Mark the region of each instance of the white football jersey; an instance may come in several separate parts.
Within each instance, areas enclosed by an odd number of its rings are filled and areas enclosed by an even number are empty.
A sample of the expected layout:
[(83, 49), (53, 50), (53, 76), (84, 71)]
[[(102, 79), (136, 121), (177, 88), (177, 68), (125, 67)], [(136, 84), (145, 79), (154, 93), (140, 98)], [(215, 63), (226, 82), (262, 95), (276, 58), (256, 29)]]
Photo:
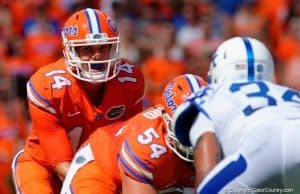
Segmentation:
[[(204, 88), (194, 95), (190, 97), (186, 104), (193, 103), (197, 108), (199, 113), (194, 123), (191, 128), (189, 136), (192, 145), (195, 145), (197, 138), (206, 131), (214, 131), (222, 147), (225, 156), (234, 152), (254, 128), (257, 126), (279, 120), (285, 120), (300, 119), (300, 96), (299, 92), (283, 86), (277, 85), (273, 83), (264, 81), (258, 82), (245, 82), (229, 83), (218, 85), (211, 85)], [(258, 134), (256, 139), (252, 141), (258, 143), (263, 140), (264, 138)]]

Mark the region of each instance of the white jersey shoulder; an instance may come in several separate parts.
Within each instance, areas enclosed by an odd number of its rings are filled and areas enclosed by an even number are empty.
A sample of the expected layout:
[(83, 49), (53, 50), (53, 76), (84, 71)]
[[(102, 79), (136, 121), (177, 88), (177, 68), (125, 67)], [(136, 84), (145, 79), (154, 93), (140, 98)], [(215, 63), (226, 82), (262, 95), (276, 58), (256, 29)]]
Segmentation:
[[(266, 122), (271, 122), (276, 119), (283, 119), (287, 117), (299, 117), (300, 109), (300, 96), (299, 92), (283, 86), (277, 85), (273, 83), (260, 81), (262, 82), (245, 82), (229, 83), (217, 85), (212, 85), (208, 86), (197, 93), (193, 100), (203, 114), (200, 113), (197, 119), (197, 125), (203, 131), (212, 126), (214, 131), (221, 142), (233, 149), (246, 137), (251, 128), (250, 125)], [(233, 143), (229, 143), (233, 139), (237, 140)]]

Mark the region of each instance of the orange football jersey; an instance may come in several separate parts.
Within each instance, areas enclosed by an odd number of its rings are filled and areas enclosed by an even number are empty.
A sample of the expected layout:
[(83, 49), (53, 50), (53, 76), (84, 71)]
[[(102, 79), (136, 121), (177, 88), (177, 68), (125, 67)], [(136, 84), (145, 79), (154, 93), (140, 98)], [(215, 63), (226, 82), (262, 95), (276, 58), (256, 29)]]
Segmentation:
[(194, 172), (192, 166), (178, 157), (166, 144), (166, 136), (167, 132), (161, 116), (161, 107), (157, 107), (143, 112), (137, 116), (126, 125), (127, 131), (124, 135), (124, 139), (118, 158), (119, 165), (124, 172), (133, 179), (140, 182), (151, 184), (157, 189), (162, 190), (170, 187), (174, 187), (178, 186), (183, 187), (193, 187), (194, 181)]
[(156, 189), (163, 190), (172, 187), (193, 187), (194, 179), (194, 172), (192, 167), (172, 152), (173, 151), (166, 146), (166, 132), (161, 115), (161, 106), (151, 107), (127, 121), (123, 126), (120, 124), (115, 124), (108, 127), (98, 129), (91, 135), (87, 142), (91, 147), (94, 159), (101, 170), (101, 174), (103, 185), (96, 185), (99, 187), (111, 187), (110, 191), (121, 191), (121, 176), (119, 171), (119, 167), (130, 177), (137, 181), (152, 184)]
[(96, 107), (92, 104), (82, 87), (81, 82), (67, 72), (64, 59), (61, 59), (54, 63), (40, 68), (30, 79), (27, 84), (27, 92), (29, 104), (29, 110), (33, 121), (31, 132), (26, 142), (25, 151), (29, 152), (34, 159), (47, 166), (53, 167), (58, 163), (71, 160), (75, 151), (87, 138), (96, 128), (109, 124), (118, 120), (126, 120), (142, 110), (142, 98), (144, 94), (144, 79), (142, 74), (138, 68), (124, 60), (121, 62), (119, 74), (113, 79), (105, 83), (104, 91), (100, 105)]

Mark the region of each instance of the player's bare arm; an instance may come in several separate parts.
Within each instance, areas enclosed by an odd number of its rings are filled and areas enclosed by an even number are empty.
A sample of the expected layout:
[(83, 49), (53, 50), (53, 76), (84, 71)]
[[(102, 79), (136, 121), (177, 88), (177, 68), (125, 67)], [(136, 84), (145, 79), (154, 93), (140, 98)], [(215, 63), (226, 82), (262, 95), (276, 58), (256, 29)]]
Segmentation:
[(221, 154), (220, 150), (215, 134), (212, 132), (205, 132), (198, 140), (195, 148), (194, 153), (195, 158), (194, 158), (196, 174), (196, 178), (195, 182), (197, 186), (209, 172), (218, 162), (220, 159)]
[(62, 162), (57, 165), (54, 167), (54, 171), (57, 175), (62, 182), (64, 180), (68, 170), (70, 166), (70, 162), (68, 161), (64, 161), (66, 162)]
[(133, 179), (128, 176), (122, 171), (121, 170), (122, 180), (122, 194), (140, 194), (142, 190), (142, 193), (145, 194), (158, 194), (157, 190), (150, 184), (140, 182)]

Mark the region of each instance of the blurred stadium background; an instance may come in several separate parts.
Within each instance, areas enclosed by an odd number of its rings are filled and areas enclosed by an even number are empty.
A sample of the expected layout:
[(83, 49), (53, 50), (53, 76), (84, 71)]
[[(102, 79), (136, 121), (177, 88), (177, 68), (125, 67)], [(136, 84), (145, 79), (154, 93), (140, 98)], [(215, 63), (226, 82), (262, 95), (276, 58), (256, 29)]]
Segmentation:
[(109, 14), (118, 23), (121, 40), (121, 56), (127, 58), (141, 68), (144, 74), (147, 88), (144, 103), (145, 107), (157, 103), (160, 98), (160, 93), (165, 83), (175, 76), (186, 72), (199, 74), (205, 78), (209, 64), (211, 54), (220, 42), (232, 36), (248, 36), (257, 38), (265, 43), (271, 51), (274, 57), (276, 66), (276, 78), (277, 82), (291, 87), (300, 91), (300, 0), (0, 0), (0, 194), (7, 194), (13, 193), (10, 180), (10, 164), (12, 157), (24, 143), (31, 123), (27, 110), (26, 97), (26, 82), (32, 73), (40, 67), (50, 63), (62, 56), (62, 47), (60, 33), (61, 28), (66, 18), (75, 11), (85, 7), (97, 8)]

